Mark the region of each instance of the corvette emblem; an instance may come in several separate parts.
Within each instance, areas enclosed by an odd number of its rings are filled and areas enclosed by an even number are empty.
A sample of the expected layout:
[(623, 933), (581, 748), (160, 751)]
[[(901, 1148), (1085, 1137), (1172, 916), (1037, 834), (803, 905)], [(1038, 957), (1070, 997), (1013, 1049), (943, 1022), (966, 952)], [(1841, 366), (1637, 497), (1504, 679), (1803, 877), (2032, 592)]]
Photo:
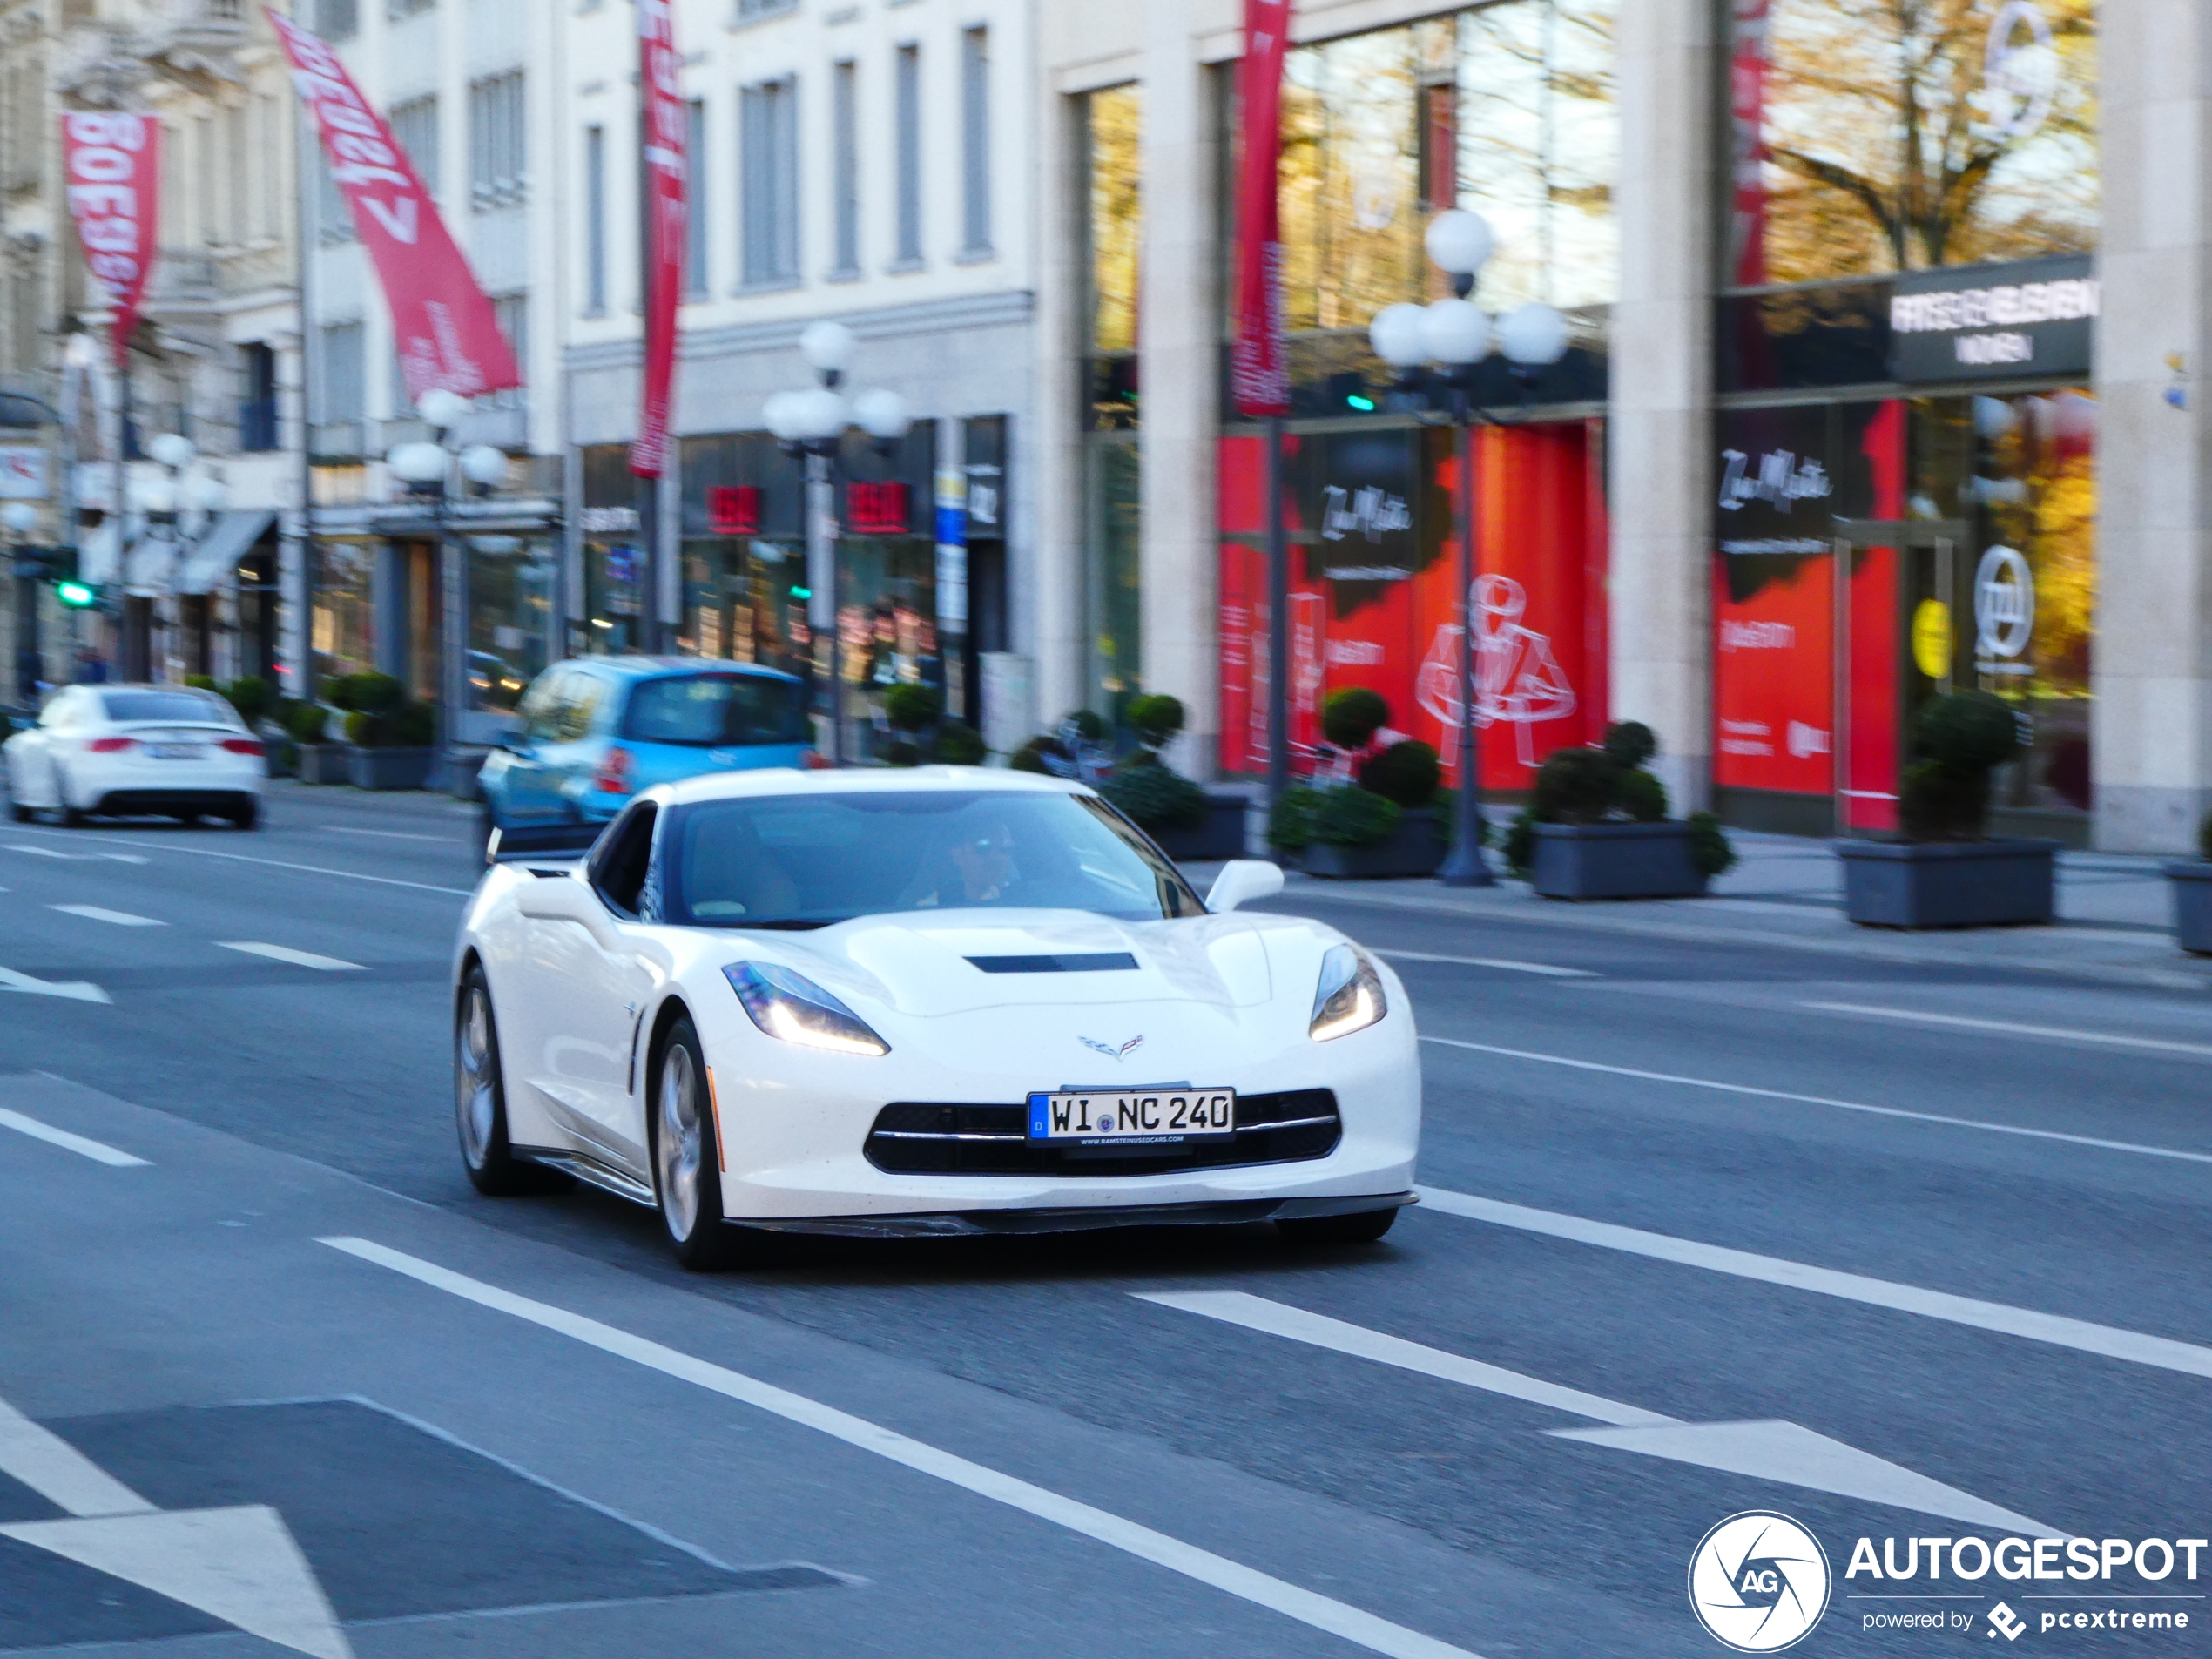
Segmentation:
[(1130, 1039), (1117, 1047), (1085, 1036), (1079, 1036), (1079, 1041), (1086, 1047), (1103, 1055), (1120, 1060), (1142, 1045), (1145, 1038), (1140, 1035)]

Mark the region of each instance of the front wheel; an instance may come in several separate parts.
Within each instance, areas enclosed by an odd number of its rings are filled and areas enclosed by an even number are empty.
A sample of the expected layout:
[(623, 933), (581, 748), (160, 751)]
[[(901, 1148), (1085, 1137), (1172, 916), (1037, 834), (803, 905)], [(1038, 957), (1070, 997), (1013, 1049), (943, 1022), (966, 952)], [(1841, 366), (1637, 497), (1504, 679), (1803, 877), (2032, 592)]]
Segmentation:
[(253, 830), (258, 824), (260, 806), (258, 798), (247, 797), (226, 814), (228, 820), (235, 829), (248, 831)]
[(477, 1191), (487, 1196), (511, 1196), (539, 1189), (536, 1170), (514, 1157), (509, 1137), (498, 1036), (486, 979), (481, 965), (471, 965), (456, 1005), (455, 1042), (457, 1129), (466, 1173)]
[(732, 1265), (755, 1254), (758, 1235), (723, 1220), (719, 1136), (699, 1039), (691, 1021), (684, 1016), (671, 1028), (662, 1049), (651, 1124), (655, 1190), (666, 1233), (678, 1260), (685, 1268), (703, 1271)]
[(1286, 1241), (1303, 1245), (1350, 1245), (1378, 1242), (1392, 1229), (1399, 1211), (1396, 1206), (1351, 1214), (1278, 1220), (1276, 1224)]

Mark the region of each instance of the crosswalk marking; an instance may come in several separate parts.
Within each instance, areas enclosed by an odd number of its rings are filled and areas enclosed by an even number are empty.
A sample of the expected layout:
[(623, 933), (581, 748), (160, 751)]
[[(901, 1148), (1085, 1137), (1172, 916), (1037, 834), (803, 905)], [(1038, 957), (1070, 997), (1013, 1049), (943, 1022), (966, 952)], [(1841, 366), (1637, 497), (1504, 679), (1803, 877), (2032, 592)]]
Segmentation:
[(270, 943), (253, 941), (216, 941), (222, 948), (320, 971), (360, 971), (361, 965), (341, 960)]
[(159, 921), (92, 905), (78, 904), (54, 904), (47, 907), (60, 913), (124, 927), (158, 927), (169, 925)]
[(2212, 1164), (2212, 1154), (1844, 1100), (1650, 1070), (1423, 1033), (1420, 1041), (1441, 1046), (1581, 1070), (1793, 1103), (1820, 1106), (1869, 1115), (2089, 1147), (2103, 1150)]
[(1423, 1209), (1878, 1306), (2195, 1376), (2212, 1377), (2212, 1349), (2187, 1342), (1673, 1237), (1441, 1189), (1417, 1188)]

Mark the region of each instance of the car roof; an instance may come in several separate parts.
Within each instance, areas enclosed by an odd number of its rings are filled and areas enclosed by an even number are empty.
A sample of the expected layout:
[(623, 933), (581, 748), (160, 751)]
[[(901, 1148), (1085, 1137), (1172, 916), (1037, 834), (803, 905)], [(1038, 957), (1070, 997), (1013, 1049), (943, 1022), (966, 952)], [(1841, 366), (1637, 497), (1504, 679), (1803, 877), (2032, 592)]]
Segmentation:
[(719, 799), (782, 795), (918, 792), (967, 792), (1085, 794), (1092, 792), (1079, 783), (1043, 774), (977, 767), (936, 765), (907, 768), (876, 766), (813, 770), (779, 767), (711, 773), (654, 786), (639, 797), (678, 806)]
[(583, 668), (626, 680), (674, 674), (691, 673), (737, 674), (798, 683), (798, 677), (779, 670), (736, 661), (677, 656), (589, 656), (567, 658), (555, 668)]

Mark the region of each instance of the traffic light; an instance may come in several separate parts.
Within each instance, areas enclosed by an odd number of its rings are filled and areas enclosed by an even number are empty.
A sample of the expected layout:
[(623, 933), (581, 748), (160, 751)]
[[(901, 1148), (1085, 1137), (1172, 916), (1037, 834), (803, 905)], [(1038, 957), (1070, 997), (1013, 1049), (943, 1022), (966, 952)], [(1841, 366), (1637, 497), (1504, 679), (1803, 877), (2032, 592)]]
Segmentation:
[(42, 557), (44, 578), (52, 585), (57, 600), (65, 608), (82, 609), (96, 606), (100, 599), (100, 588), (80, 580), (78, 550), (69, 548), (47, 549)]
[(100, 597), (98, 589), (71, 578), (57, 581), (54, 585), (56, 597), (64, 607), (74, 609), (90, 608), (97, 605)]

